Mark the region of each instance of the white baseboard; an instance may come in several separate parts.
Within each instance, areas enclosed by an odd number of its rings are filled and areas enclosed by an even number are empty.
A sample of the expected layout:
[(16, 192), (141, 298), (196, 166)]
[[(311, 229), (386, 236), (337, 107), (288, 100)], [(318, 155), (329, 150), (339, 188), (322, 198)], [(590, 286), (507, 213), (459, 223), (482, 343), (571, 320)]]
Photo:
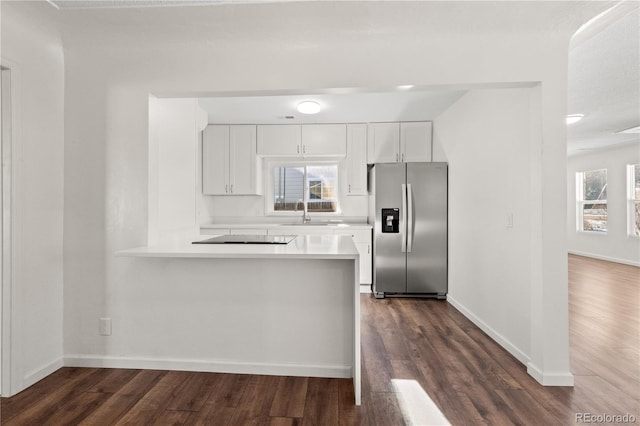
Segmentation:
[(598, 259), (601, 260), (633, 266), (640, 267), (640, 262), (633, 261), (605, 256), (600, 255), (596, 254), (583, 252), (572, 250), (568, 250), (568, 253), (580, 256)]
[(64, 360), (60, 358), (42, 367), (28, 373), (24, 376), (22, 385), (18, 392), (25, 389), (41, 380), (64, 366)]
[(569, 373), (549, 374), (545, 374), (538, 368), (533, 364), (530, 361), (527, 365), (527, 373), (531, 376), (537, 381), (544, 386), (567, 386), (574, 387), (574, 378), (573, 374)]
[(275, 364), (265, 363), (232, 361), (224, 360), (197, 360), (120, 357), (75, 354), (64, 356), (64, 366), (71, 367), (113, 368), (134, 369), (148, 369), (207, 372), (270, 375), (317, 377), (342, 378), (352, 378), (352, 366), (330, 365)]
[(474, 314), (468, 309), (449, 294), (447, 296), (447, 301), (477, 326), (511, 354), (520, 362), (525, 365), (529, 364), (530, 357), (513, 344), (506, 338), (491, 327)]

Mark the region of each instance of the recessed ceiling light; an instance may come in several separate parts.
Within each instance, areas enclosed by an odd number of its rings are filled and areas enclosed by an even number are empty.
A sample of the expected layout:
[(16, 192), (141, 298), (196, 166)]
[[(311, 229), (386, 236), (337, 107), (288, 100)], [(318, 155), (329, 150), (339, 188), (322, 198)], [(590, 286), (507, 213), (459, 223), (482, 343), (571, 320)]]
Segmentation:
[(615, 132), (617, 134), (626, 133), (624, 134), (636, 133), (640, 133), (640, 125), (638, 126), (632, 127), (630, 128)]
[(571, 114), (566, 116), (566, 123), (567, 125), (576, 123), (577, 122), (581, 120), (584, 116), (583, 114)]
[(301, 113), (306, 114), (315, 114), (319, 112), (320, 110), (320, 105), (318, 102), (314, 101), (302, 101), (304, 102), (300, 102), (297, 106), (297, 110)]

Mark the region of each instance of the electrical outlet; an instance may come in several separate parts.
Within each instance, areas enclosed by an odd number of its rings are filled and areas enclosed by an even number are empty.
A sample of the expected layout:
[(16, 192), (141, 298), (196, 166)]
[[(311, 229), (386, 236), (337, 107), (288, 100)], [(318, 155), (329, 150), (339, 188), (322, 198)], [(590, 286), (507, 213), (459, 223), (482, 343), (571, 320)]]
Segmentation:
[(111, 318), (100, 318), (99, 321), (99, 334), (103, 336), (110, 336), (112, 333), (112, 327)]

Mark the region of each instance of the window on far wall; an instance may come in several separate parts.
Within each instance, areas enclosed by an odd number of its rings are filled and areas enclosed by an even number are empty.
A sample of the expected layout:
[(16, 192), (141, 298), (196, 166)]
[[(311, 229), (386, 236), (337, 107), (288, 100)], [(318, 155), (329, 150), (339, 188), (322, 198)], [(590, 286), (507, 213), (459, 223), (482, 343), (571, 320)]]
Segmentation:
[(272, 209), (274, 213), (302, 211), (306, 200), (309, 213), (334, 213), (339, 211), (338, 200), (338, 164), (330, 164), (314, 165), (310, 164), (300, 166), (286, 165), (278, 165), (273, 167), (273, 204)]
[(628, 185), (628, 235), (640, 236), (640, 164), (627, 165)]
[(583, 231), (607, 233), (607, 169), (601, 169), (599, 170), (586, 171), (576, 173), (577, 195), (577, 231)]

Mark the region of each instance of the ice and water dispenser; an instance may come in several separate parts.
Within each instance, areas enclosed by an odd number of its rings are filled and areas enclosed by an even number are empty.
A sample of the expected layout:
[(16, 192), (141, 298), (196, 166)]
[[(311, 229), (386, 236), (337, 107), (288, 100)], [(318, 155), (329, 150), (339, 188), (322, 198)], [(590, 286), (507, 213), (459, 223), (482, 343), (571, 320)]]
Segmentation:
[(382, 214), (382, 233), (399, 233), (399, 208), (381, 208)]

